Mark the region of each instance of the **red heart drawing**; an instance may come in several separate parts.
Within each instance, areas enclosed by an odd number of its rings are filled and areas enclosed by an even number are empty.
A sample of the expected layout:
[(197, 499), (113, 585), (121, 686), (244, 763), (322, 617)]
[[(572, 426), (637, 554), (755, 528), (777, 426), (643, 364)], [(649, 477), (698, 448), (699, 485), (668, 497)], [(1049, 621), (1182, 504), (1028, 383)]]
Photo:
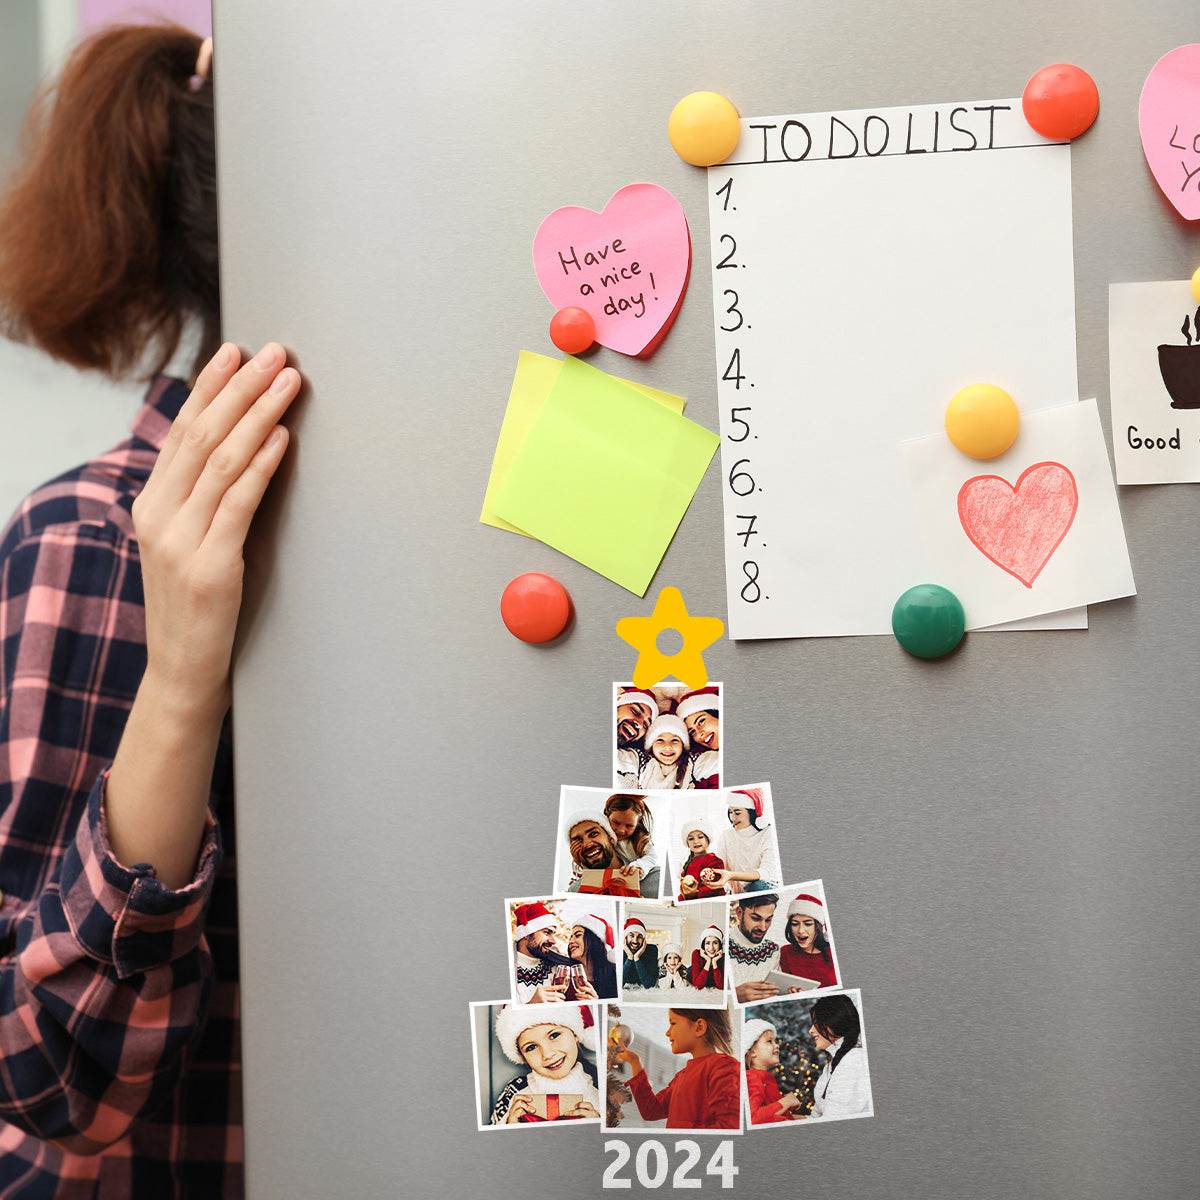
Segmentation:
[(1030, 588), (1069, 531), (1078, 507), (1078, 489), (1072, 472), (1060, 463), (1042, 461), (1022, 472), (1015, 486), (999, 476), (990, 475), (974, 477), (964, 483), (958, 493), (958, 511), (961, 524), (970, 541), (990, 560)]

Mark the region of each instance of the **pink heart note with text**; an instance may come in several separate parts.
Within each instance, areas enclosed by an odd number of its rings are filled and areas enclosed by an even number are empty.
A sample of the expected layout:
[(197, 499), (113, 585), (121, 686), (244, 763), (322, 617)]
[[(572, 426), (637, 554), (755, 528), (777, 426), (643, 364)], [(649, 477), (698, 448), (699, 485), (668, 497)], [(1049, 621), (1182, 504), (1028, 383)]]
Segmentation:
[(1139, 101), (1139, 129), (1146, 159), (1157, 184), (1177, 211), (1187, 220), (1200, 220), (1200, 43), (1177, 47), (1159, 59), (1147, 77)]
[(556, 311), (569, 305), (585, 308), (595, 320), (597, 343), (629, 356), (646, 357), (656, 349), (678, 312), (690, 272), (691, 252), (689, 228), (681, 206), (671, 193), (656, 185), (643, 183), (625, 186), (612, 197), (601, 213), (579, 207), (562, 207), (545, 218), (534, 236), (533, 259), (538, 281)]
[(1030, 588), (1069, 531), (1078, 507), (1078, 489), (1072, 472), (1060, 463), (1044, 462), (1032, 466), (1022, 473), (1015, 486), (999, 476), (990, 475), (974, 477), (963, 484), (958, 494), (959, 519), (968, 538), (987, 558)]

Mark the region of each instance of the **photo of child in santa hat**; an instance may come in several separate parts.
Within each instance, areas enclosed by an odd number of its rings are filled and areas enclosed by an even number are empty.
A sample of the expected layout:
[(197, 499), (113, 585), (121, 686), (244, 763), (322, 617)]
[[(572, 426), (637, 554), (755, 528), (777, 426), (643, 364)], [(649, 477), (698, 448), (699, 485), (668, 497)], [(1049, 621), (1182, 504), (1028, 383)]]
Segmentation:
[(775, 1025), (757, 1016), (746, 1019), (742, 1029), (742, 1041), (747, 1090), (749, 1123), (760, 1124), (792, 1120), (801, 1101), (795, 1090), (781, 1095), (779, 1084), (770, 1070), (779, 1066), (780, 1052)]
[(725, 862), (711, 851), (712, 837), (710, 826), (702, 817), (693, 817), (680, 823), (678, 834), (688, 854), (680, 869), (678, 900), (707, 899), (726, 895), (725, 888), (713, 883), (718, 877), (716, 873), (725, 869)]
[[(480, 1109), (480, 1127), (512, 1127), (553, 1122), (573, 1123), (600, 1120), (600, 1099), (597, 1067), (593, 1056), (596, 1048), (596, 1012), (591, 1006), (570, 1004), (513, 1005), (484, 1003), (471, 1005), (477, 1092)], [(506, 1062), (520, 1068), (514, 1077)]]

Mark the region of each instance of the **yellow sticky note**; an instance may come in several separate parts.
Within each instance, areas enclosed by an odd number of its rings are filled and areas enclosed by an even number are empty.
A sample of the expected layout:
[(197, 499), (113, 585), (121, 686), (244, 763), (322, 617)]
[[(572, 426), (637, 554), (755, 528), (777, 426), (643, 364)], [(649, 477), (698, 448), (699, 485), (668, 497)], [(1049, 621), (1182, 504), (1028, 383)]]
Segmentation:
[[(480, 522), (518, 533), (525, 533), (495, 514), (492, 504), (493, 495), (505, 478), (517, 453), (563, 366), (563, 360), (529, 352), (521, 351), (494, 457), (480, 517)], [(642, 385), (630, 383), (632, 387), (678, 413), (682, 413), (686, 403), (684, 398)]]
[(493, 497), (493, 512), (498, 516), (639, 595), (643, 596), (719, 444), (718, 436), (651, 399), (635, 388), (568, 356)]

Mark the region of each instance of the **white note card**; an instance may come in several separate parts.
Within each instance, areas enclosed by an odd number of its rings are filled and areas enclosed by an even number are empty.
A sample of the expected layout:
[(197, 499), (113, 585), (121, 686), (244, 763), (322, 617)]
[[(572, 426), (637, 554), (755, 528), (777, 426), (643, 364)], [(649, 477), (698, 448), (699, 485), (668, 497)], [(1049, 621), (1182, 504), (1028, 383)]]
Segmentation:
[(893, 602), (910, 586), (933, 579), (899, 443), (941, 430), (947, 402), (962, 387), (983, 381), (1005, 388), (1024, 413), (1077, 399), (1070, 146), (1045, 141), (1025, 124), (1019, 99), (743, 119), (739, 144), (728, 162), (708, 169), (730, 636), (738, 639), (890, 633)]
[(1131, 595), (1136, 593), (1121, 516), (1096, 400), (1091, 399), (1023, 415), (1017, 439), (1008, 451), (983, 463), (959, 452), (942, 433), (906, 442), (903, 448), (935, 581), (952, 590), (964, 607), (968, 630)]

